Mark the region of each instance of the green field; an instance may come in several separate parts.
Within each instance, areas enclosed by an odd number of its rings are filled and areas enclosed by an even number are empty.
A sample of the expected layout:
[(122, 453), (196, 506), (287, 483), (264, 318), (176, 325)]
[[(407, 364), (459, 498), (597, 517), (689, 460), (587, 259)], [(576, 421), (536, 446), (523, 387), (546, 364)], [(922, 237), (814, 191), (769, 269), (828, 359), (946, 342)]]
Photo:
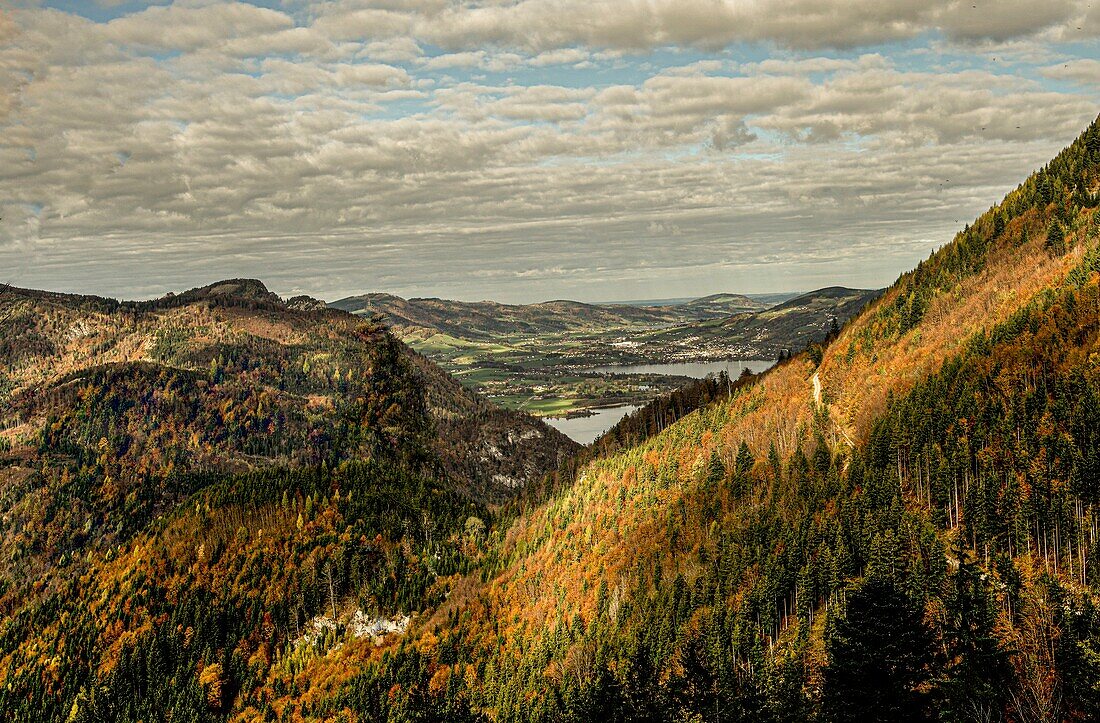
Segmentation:
[[(367, 307), (413, 348), (437, 363), (468, 387), (485, 394), (504, 407), (546, 416), (557, 416), (584, 409), (619, 404), (642, 404), (685, 383), (685, 377), (651, 375), (611, 378), (587, 371), (593, 367), (610, 365), (776, 358), (782, 350), (800, 350), (813, 340), (823, 338), (837, 318), (842, 321), (857, 311), (875, 292), (830, 287), (791, 299), (775, 307), (751, 311), (737, 307), (737, 296), (705, 298), (708, 310), (694, 320), (670, 307), (645, 310), (601, 307), (564, 302), (509, 307), (491, 302), (470, 303), (428, 299), (406, 301), (384, 295), (373, 298)], [(731, 300), (733, 305), (712, 308)]]
[(640, 336), (651, 329), (645, 328), (616, 328), (600, 331), (594, 329), (582, 334), (534, 336), (485, 340), (464, 339), (440, 332), (429, 334), (420, 329), (401, 335), (405, 342), (443, 367), (465, 385), (487, 395), (502, 406), (527, 412), (539, 416), (561, 416), (584, 409), (615, 404), (644, 403), (659, 393), (675, 388), (685, 382), (683, 377), (640, 376), (626, 381), (584, 371), (587, 367), (609, 364), (642, 362), (648, 359), (623, 352), (612, 345), (625, 337)]

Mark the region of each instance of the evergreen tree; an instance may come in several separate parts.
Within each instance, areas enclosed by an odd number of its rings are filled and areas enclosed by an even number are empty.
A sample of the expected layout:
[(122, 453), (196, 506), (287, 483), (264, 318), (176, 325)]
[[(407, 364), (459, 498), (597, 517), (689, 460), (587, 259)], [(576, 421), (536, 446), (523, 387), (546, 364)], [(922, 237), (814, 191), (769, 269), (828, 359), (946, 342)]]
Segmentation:
[(1007, 695), (1007, 684), (1012, 674), (1007, 652), (1001, 648), (995, 633), (997, 610), (977, 565), (972, 561), (964, 559), (964, 551), (956, 550), (960, 563), (959, 569), (951, 578), (945, 605), (944, 647), (947, 655), (947, 669), (941, 688), (943, 699), (941, 714), (951, 720), (995, 721), (1003, 718)]
[(1045, 245), (1049, 252), (1054, 255), (1062, 255), (1065, 251), (1064, 231), (1060, 222), (1056, 219), (1052, 219), (1049, 226)]
[(873, 574), (848, 595), (846, 614), (836, 622), (827, 642), (829, 662), (824, 671), (823, 691), (825, 718), (831, 721), (887, 722), (896, 723), (930, 720), (930, 702), (926, 691), (932, 659), (932, 636), (923, 622), (921, 609), (909, 599), (892, 579), (882, 574)]

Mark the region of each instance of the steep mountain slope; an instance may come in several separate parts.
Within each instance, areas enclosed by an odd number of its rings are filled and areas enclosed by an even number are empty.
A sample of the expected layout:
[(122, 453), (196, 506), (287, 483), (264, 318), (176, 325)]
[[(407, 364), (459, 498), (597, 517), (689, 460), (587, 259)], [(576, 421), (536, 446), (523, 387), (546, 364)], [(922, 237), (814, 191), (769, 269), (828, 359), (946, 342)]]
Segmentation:
[(868, 307), (823, 349), (797, 356), (633, 448), (591, 462), (546, 503), (520, 516), (501, 536), (497, 564), (462, 586), (388, 658), (362, 668), (363, 659), (345, 648), (317, 658), (316, 669), (361, 670), (346, 683), (323, 682), (281, 701), (303, 715), (322, 717), (347, 708), (364, 719), (541, 720), (1091, 720), (1099, 716), (1100, 560), (1095, 550), (1100, 488), (1100, 246), (1100, 121), (1050, 163)]

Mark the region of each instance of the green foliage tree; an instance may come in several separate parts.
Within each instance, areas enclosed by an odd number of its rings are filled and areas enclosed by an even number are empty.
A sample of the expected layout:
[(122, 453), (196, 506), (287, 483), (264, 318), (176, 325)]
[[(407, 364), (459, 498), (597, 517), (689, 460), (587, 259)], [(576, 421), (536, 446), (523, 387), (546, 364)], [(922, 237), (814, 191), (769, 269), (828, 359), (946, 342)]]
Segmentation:
[(939, 689), (942, 696), (941, 717), (951, 720), (994, 721), (1002, 719), (1009, 701), (1008, 688), (1012, 675), (1008, 652), (1002, 647), (995, 630), (998, 612), (987, 581), (988, 577), (973, 560), (967, 559), (965, 550), (958, 549), (953, 552), (960, 561), (958, 570), (951, 576), (944, 606), (943, 646), (946, 656), (945, 667)]
[(867, 723), (877, 721), (897, 723), (931, 720), (931, 700), (928, 693), (933, 657), (933, 638), (923, 619), (921, 607), (912, 601), (892, 579), (883, 573), (871, 576), (848, 594), (845, 615), (836, 621), (827, 641), (828, 664), (824, 671), (823, 691), (825, 720), (841, 722), (847, 721)]
[(1063, 227), (1060, 221), (1055, 218), (1050, 221), (1045, 242), (1045, 246), (1052, 255), (1060, 255), (1065, 253), (1065, 235)]

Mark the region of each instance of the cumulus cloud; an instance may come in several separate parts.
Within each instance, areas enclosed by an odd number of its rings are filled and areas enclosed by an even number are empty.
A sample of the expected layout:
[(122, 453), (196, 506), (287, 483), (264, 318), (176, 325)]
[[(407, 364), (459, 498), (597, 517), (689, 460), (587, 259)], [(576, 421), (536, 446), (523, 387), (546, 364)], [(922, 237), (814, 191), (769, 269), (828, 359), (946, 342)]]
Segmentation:
[(219, 47), (219, 51), (231, 56), (248, 57), (264, 57), (274, 55), (327, 55), (335, 49), (335, 45), (326, 37), (312, 28), (300, 27), (281, 27), (273, 32), (236, 36), (227, 40)]
[(588, 51), (577, 48), (561, 48), (540, 53), (529, 60), (531, 65), (540, 67), (545, 66), (583, 63), (589, 60), (591, 55)]
[(420, 65), (426, 70), (438, 70), (456, 68), (475, 68), (497, 72), (503, 72), (518, 67), (525, 59), (514, 53), (492, 53), (482, 50), (443, 54), (419, 59)]
[(1047, 28), (1066, 23), (1072, 19), (1078, 6), (1073, 0), (1049, 0), (1039, 3), (1028, 0), (998, 0), (994, 2), (971, 0), (956, 0), (945, 5), (942, 10), (934, 15), (934, 21), (949, 37), (966, 40), (985, 40), (1002, 41), (1032, 35)]
[(385, 40), (372, 42), (363, 46), (360, 52), (365, 57), (386, 62), (397, 62), (414, 60), (423, 54), (422, 50), (414, 39), (406, 37), (398, 37)]
[(741, 41), (768, 41), (795, 49), (853, 47), (915, 37), (931, 30), (959, 40), (1001, 40), (1029, 36), (1073, 20), (1087, 4), (1078, 0), (1052, 0), (1037, 5), (1029, 0), (940, 0), (934, 3), (921, 0), (705, 0), (520, 0), (477, 4), (436, 2), (404, 8), (399, 4), (349, 10), (340, 5), (320, 17), (316, 26), (343, 39), (410, 35), (449, 49), (492, 44), (540, 52), (580, 46), (637, 50), (665, 46), (690, 45), (713, 49)]
[(574, 89), (551, 86), (530, 86), (521, 88), (509, 89), (505, 97), (486, 104), (485, 111), (490, 114), (517, 120), (535, 120), (554, 121), (577, 120), (586, 116), (590, 110), (586, 102), (594, 92), (588, 89)]
[(109, 40), (124, 45), (132, 45), (161, 50), (193, 50), (229, 39), (247, 37), (291, 28), (294, 20), (280, 12), (240, 2), (232, 2), (197, 7), (175, 4), (167, 6), (152, 6), (140, 12), (113, 20), (105, 25), (104, 34)]
[(1091, 86), (1100, 86), (1100, 60), (1092, 59), (1078, 58), (1059, 64), (1043, 68), (1041, 72), (1046, 77), (1061, 80), (1067, 80)]
[[(515, 300), (573, 295), (594, 298), (685, 295), (699, 290), (808, 288), (815, 283), (884, 284), (1052, 155), (1096, 115), (1097, 60), (1063, 38), (1069, 27), (1088, 27), (1088, 7), (1054, 2), (1025, 17), (1025, 5), (1009, 0), (996, 12), (977, 3), (876, 2), (657, 0), (618, 2), (559, 0), (458, 4), (443, 0), (341, 2), (313, 5), (285, 2), (276, 11), (233, 2), (174, 2), (98, 22), (53, 9), (31, 8), (0, 15), (0, 261), (14, 283), (138, 297), (229, 275), (263, 276), (281, 291), (305, 291), (325, 297), (382, 288), (405, 293), (492, 296)], [(837, 47), (893, 40), (910, 42), (840, 53)], [(766, 41), (770, 58), (736, 44)], [(1003, 67), (988, 58), (1015, 49)], [(968, 10), (997, 18), (975, 24)]]

